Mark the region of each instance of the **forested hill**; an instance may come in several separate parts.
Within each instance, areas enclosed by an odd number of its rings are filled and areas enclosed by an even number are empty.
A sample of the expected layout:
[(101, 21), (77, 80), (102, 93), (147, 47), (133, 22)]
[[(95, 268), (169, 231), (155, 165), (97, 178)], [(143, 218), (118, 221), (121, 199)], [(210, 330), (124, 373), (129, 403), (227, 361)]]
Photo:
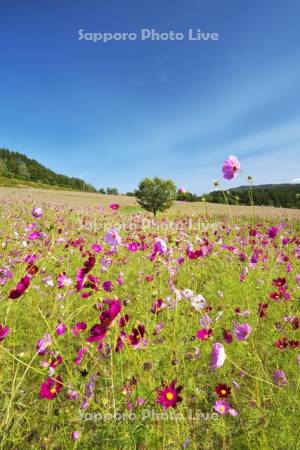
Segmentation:
[[(253, 186), (253, 201), (255, 205), (270, 206), (292, 208), (296, 208), (300, 209), (300, 184), (293, 183), (287, 184), (270, 184)], [(214, 203), (226, 203), (238, 205), (251, 205), (250, 197), (249, 186), (240, 186), (240, 187), (228, 189), (224, 192), (220, 190), (216, 190), (200, 196), (188, 192), (182, 193), (178, 193), (177, 200), (182, 201), (188, 201), (192, 202), (197, 201), (204, 201)]]
[(40, 164), (36, 161), (27, 157), (26, 155), (16, 152), (10, 151), (6, 149), (0, 149), (0, 176), (2, 177), (11, 178), (41, 183), (52, 186), (55, 186), (89, 192), (97, 192), (93, 185), (87, 183), (80, 179), (59, 174), (56, 173)]
[[(258, 185), (253, 187), (253, 198), (254, 204), (279, 207), (296, 208), (300, 208), (300, 184), (294, 184), (280, 184)], [(237, 204), (248, 205), (250, 204), (249, 191), (249, 186), (242, 186), (237, 188), (233, 188), (226, 191), (226, 198), (230, 204)], [(222, 191), (214, 191), (205, 196), (207, 201), (218, 203), (224, 203), (225, 201), (224, 195)]]

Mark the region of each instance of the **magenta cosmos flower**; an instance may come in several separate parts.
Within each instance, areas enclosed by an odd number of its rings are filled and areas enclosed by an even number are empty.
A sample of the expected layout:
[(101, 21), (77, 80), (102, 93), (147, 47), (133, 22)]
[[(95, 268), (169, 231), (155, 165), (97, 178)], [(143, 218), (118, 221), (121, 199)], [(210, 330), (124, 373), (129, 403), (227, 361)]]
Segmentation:
[(76, 322), (71, 328), (71, 333), (75, 336), (79, 336), (80, 334), (81, 333), (85, 331), (87, 327), (87, 324), (84, 322)]
[(96, 244), (92, 244), (91, 248), (97, 253), (101, 252), (103, 249), (101, 245), (94, 243)]
[(144, 337), (146, 332), (145, 327), (143, 324), (139, 324), (136, 328), (133, 328), (131, 334), (130, 333), (128, 337), (131, 345), (134, 349), (136, 349), (142, 346), (146, 346), (147, 345), (147, 341), (145, 337)]
[(180, 386), (176, 387), (176, 380), (173, 380), (170, 385), (164, 385), (162, 389), (158, 389), (157, 392), (157, 403), (161, 404), (164, 409), (171, 408), (175, 408), (178, 402), (182, 401), (182, 399), (179, 395), (179, 394), (182, 390), (182, 386)]
[(207, 340), (212, 336), (213, 332), (213, 330), (212, 329), (208, 329), (204, 328), (197, 331), (196, 335), (198, 339), (203, 341)]
[(250, 335), (252, 330), (251, 326), (247, 323), (240, 324), (236, 322), (235, 321), (234, 328), (234, 333), (237, 339), (240, 340), (246, 340), (249, 336)]
[(10, 328), (9, 327), (4, 325), (0, 323), (0, 341), (4, 340), (7, 336), (10, 330)]
[(132, 243), (128, 244), (127, 248), (130, 252), (134, 253), (138, 251), (139, 249), (140, 244), (137, 242), (130, 242)]
[(61, 335), (65, 334), (65, 333), (67, 329), (67, 327), (65, 323), (61, 322), (57, 324), (55, 330), (57, 335)]
[(51, 400), (55, 398), (62, 389), (63, 388), (62, 381), (63, 381), (61, 377), (59, 376), (56, 378), (50, 377), (41, 385), (39, 395), (40, 398), (44, 398), (48, 400)]
[(118, 315), (122, 309), (122, 305), (119, 299), (109, 300), (111, 299), (107, 299), (103, 301), (109, 307), (99, 315), (100, 323), (93, 326), (90, 330), (90, 336), (85, 341), (90, 342), (100, 341), (104, 339), (110, 326), (111, 326), (114, 320)]
[(15, 288), (10, 291), (9, 296), (10, 299), (16, 299), (23, 295), (29, 286), (30, 282), (30, 278), (27, 274), (25, 277), (21, 278), (21, 279), (17, 284)]
[(116, 203), (112, 203), (114, 204), (110, 204), (110, 208), (113, 210), (118, 210), (120, 207), (120, 205)]
[(221, 343), (215, 343), (212, 348), (210, 365), (211, 369), (215, 370), (223, 366), (225, 361), (226, 357), (225, 349)]
[(224, 161), (224, 164), (222, 168), (224, 178), (230, 180), (236, 177), (238, 173), (240, 170), (240, 163), (238, 160), (236, 156), (232, 156), (231, 154), (228, 159)]

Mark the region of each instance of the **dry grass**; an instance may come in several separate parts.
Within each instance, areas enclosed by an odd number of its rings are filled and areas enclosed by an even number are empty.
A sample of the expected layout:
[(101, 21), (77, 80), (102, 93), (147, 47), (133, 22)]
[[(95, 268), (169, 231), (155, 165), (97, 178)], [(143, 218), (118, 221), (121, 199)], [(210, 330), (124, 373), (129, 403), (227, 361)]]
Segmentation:
[[(119, 203), (121, 207), (127, 206), (128, 212), (134, 212), (139, 207), (134, 197), (129, 197), (125, 195), (107, 195), (92, 193), (69, 191), (63, 191), (28, 188), (16, 188), (0, 187), (0, 201), (6, 200), (15, 202), (19, 201), (29, 203), (34, 203), (40, 206), (45, 206), (49, 205), (56, 206), (63, 206), (82, 209), (93, 209), (100, 206), (106, 208), (112, 203)], [(219, 217), (228, 216), (229, 213), (226, 205), (201, 202), (190, 203), (188, 202), (176, 202), (170, 211), (170, 215), (179, 215), (194, 216), (203, 215), (209, 217)], [(273, 218), (271, 217), (300, 219), (300, 210), (294, 209), (280, 208), (260, 206), (255, 206), (254, 211), (255, 217), (264, 218)], [(230, 206), (230, 211), (233, 217), (251, 217), (253, 212), (251, 207), (245, 206)]]

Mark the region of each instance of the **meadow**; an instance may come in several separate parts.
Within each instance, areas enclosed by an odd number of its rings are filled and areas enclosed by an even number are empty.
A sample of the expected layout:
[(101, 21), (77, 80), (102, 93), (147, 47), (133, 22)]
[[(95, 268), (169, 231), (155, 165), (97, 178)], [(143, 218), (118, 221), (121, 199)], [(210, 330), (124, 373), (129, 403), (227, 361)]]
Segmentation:
[(159, 214), (156, 222), (129, 197), (29, 189), (2, 188), (0, 194), (0, 224), (1, 246), (0, 283), (0, 449), (183, 449), (271, 449), (286, 450), (300, 448), (299, 379), (300, 359), (299, 338), (300, 254), (299, 211), (271, 208), (229, 207), (225, 205), (176, 203), (168, 213)]

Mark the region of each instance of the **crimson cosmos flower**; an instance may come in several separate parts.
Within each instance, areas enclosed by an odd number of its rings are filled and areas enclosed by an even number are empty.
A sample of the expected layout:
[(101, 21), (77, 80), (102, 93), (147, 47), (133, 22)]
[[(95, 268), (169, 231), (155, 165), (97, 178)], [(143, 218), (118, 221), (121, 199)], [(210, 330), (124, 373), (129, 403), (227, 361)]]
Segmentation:
[(215, 391), (218, 396), (218, 397), (222, 398), (226, 398), (226, 397), (230, 396), (231, 392), (231, 388), (225, 384), (220, 384), (215, 387)]

